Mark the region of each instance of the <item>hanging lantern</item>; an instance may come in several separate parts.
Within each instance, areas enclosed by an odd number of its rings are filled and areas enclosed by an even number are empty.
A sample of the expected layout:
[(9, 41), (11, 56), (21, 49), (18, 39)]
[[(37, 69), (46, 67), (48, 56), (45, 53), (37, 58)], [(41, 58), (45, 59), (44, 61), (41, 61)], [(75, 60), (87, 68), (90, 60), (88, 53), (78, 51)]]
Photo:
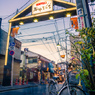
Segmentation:
[(65, 55), (61, 55), (61, 58), (65, 58)]

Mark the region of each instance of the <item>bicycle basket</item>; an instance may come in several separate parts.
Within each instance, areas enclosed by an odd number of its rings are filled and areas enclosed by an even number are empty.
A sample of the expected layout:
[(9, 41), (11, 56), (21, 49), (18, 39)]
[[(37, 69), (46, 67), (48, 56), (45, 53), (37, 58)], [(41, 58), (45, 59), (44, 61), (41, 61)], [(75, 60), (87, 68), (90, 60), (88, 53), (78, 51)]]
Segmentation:
[(80, 78), (76, 79), (76, 74), (78, 74), (78, 72), (75, 72), (71, 71), (70, 73), (69, 71), (68, 81), (69, 79), (69, 84), (73, 84), (77, 85), (79, 83), (79, 79)]

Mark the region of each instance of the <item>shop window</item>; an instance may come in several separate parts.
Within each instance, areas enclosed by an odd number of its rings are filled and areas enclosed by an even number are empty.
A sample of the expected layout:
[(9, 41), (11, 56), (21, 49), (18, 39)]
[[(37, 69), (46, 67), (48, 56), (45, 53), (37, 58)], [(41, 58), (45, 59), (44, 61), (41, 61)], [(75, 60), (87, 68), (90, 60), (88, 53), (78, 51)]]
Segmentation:
[(28, 58), (28, 63), (37, 63), (37, 58)]

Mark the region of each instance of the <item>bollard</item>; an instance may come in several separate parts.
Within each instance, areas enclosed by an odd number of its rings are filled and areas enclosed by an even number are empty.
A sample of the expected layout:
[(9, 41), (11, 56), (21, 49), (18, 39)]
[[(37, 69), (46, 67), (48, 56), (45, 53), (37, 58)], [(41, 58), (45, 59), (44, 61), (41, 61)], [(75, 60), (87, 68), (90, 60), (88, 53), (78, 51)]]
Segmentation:
[(16, 79), (15, 85), (18, 85), (18, 79)]
[(27, 78), (26, 84), (28, 84), (28, 80)]
[(21, 79), (19, 79), (19, 85), (21, 85)]
[(23, 78), (22, 85), (24, 85), (24, 80)]

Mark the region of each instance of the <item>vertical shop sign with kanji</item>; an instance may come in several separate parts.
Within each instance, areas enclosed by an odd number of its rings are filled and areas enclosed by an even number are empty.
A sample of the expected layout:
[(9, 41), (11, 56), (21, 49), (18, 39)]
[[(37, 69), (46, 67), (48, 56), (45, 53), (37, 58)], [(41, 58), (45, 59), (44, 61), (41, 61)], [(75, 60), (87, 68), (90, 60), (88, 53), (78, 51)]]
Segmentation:
[(83, 9), (82, 8), (78, 8), (80, 9), (77, 9), (78, 21), (78, 25), (79, 29), (85, 28), (84, 17), (83, 13)]

